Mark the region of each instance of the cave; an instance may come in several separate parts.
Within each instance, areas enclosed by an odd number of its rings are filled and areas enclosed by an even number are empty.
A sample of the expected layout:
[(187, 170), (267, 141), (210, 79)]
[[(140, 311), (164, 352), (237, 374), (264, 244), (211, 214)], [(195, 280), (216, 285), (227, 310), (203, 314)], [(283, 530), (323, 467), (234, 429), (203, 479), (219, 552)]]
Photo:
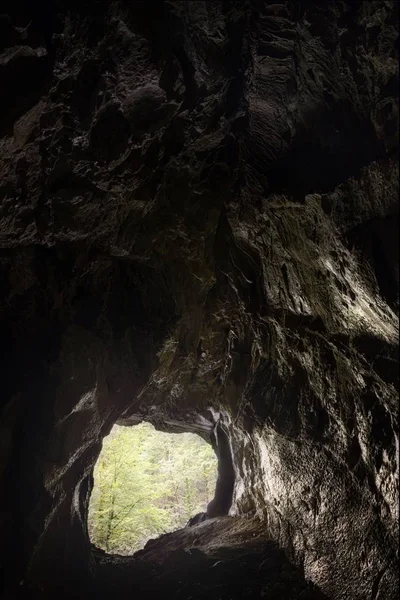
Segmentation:
[[(4, 0), (0, 22), (0, 364), (2, 388), (0, 407), (0, 581), (4, 599), (164, 598), (225, 600), (256, 599), (394, 600), (398, 596), (399, 474), (398, 384), (398, 1), (350, 0), (121, 1), (111, 4), (103, 0)], [(110, 554), (90, 543), (87, 518), (95, 464), (113, 426), (131, 427), (145, 421), (166, 433), (195, 433), (211, 444), (219, 461), (215, 495), (201, 516), (179, 529), (151, 539), (133, 556)]]

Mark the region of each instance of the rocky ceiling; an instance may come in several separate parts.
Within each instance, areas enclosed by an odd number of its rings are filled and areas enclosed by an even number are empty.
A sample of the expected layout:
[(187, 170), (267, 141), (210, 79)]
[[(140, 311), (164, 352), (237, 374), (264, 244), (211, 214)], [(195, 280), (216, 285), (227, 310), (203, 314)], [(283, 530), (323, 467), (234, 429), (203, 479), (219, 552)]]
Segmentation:
[[(4, 2), (0, 19), (0, 340), (1, 362), (0, 447), (0, 572), (5, 598), (103, 597), (161, 598), (328, 598), (336, 600), (388, 600), (397, 597), (398, 521), (398, 161), (398, 1), (348, 1), (133, 1), (111, 6), (103, 1), (60, 2)], [(104, 556), (89, 545), (86, 520), (92, 470), (104, 437), (115, 422), (136, 422), (144, 417), (160, 428), (196, 431), (206, 437), (218, 422), (235, 479), (229, 514), (157, 540), (136, 557), (120, 559)]]

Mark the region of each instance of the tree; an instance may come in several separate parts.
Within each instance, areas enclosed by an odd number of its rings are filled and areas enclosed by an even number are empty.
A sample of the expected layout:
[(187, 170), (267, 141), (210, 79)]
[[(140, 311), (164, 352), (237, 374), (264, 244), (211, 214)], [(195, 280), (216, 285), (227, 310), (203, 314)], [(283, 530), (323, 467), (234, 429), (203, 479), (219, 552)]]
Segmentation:
[(217, 460), (211, 446), (194, 433), (170, 434), (156, 431), (152, 425), (144, 423), (133, 427), (114, 426), (110, 434), (104, 441), (102, 450), (94, 471), (94, 487), (90, 501), (88, 525), (91, 541), (97, 546), (111, 553), (130, 554), (144, 546), (148, 539), (184, 526), (191, 516), (198, 512), (204, 511), (214, 492), (217, 474)]

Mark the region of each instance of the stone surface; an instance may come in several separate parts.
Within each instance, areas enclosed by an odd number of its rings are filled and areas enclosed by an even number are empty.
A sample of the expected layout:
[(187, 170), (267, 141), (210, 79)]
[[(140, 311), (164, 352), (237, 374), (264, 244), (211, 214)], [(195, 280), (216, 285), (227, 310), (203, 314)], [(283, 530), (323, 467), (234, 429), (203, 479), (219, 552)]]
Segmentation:
[(158, 540), (149, 541), (145, 548), (133, 557), (116, 557), (112, 561), (108, 555), (95, 552), (95, 563), (96, 597), (107, 598), (117, 588), (124, 594), (133, 594), (153, 600), (163, 597), (182, 599), (201, 599), (217, 597), (223, 600), (228, 600), (233, 597), (250, 599), (259, 598), (293, 600), (297, 599), (326, 600), (325, 596), (310, 582), (305, 582), (301, 569), (295, 568), (271, 540), (265, 540), (260, 522), (256, 519), (226, 518), (208, 521), (192, 528), (161, 536)]
[[(393, 0), (348, 2), (267, 1), (127, 2), (111, 9), (108, 2), (57, 2), (59, 14), (51, 55), (30, 36), (28, 3), (7, 3), (1, 20), (0, 98), (0, 340), (2, 395), (0, 409), (0, 562), (6, 597), (53, 597), (63, 589), (67, 597), (84, 597), (105, 577), (102, 568), (123, 573), (121, 591), (129, 588), (129, 566), (99, 560), (87, 541), (86, 518), (93, 466), (104, 437), (115, 423), (148, 420), (161, 429), (194, 431), (209, 439), (216, 424), (225, 432), (235, 476), (229, 514), (245, 522), (242, 540), (227, 546), (233, 561), (237, 544), (247, 553), (253, 597), (267, 587), (268, 570), (255, 577), (253, 569), (264, 560), (264, 544), (273, 544), (272, 559), (318, 588), (320, 593), (335, 600), (392, 600), (398, 593), (398, 281), (398, 3)], [(215, 597), (205, 583), (210, 559), (204, 548), (190, 577), (204, 586), (204, 597)], [(183, 534), (208, 526), (214, 531), (216, 548), (224, 545), (218, 522), (208, 520)], [(248, 548), (254, 522), (262, 532), (259, 548)], [(300, 584), (298, 597), (280, 590), (281, 598), (311, 597)], [(166, 549), (161, 540), (156, 548), (164, 562)], [(184, 541), (176, 534), (174, 550)]]

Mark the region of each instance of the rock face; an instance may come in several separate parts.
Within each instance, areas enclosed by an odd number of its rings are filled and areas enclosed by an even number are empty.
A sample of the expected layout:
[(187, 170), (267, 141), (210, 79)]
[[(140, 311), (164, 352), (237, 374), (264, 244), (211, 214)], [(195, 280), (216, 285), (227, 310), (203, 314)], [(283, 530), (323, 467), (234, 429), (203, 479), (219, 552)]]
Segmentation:
[[(0, 224), (0, 337), (2, 384), (0, 423), (0, 570), (7, 598), (28, 597), (84, 597), (101, 579), (105, 566), (89, 545), (86, 520), (93, 468), (103, 439), (115, 422), (149, 421), (161, 429), (194, 431), (210, 439), (216, 424), (225, 433), (228, 462), (220, 461), (220, 475), (234, 488), (218, 515), (228, 514), (259, 529), (323, 595), (336, 600), (388, 600), (397, 597), (398, 491), (398, 202), (398, 3), (394, 1), (265, 1), (127, 2), (109, 10), (109, 2), (58, 2), (60, 33), (54, 34), (50, 53), (30, 40), (27, 8), (12, 2), (0, 20), (1, 151)], [(262, 597), (261, 580), (272, 576), (254, 549), (249, 551), (249, 564), (258, 564), (252, 597)], [(196, 598), (213, 597), (202, 575), (211, 565), (198, 559)], [(106, 559), (104, 563), (123, 571), (125, 567)], [(52, 20), (44, 16), (47, 38)], [(214, 524), (208, 520), (189, 531)]]

